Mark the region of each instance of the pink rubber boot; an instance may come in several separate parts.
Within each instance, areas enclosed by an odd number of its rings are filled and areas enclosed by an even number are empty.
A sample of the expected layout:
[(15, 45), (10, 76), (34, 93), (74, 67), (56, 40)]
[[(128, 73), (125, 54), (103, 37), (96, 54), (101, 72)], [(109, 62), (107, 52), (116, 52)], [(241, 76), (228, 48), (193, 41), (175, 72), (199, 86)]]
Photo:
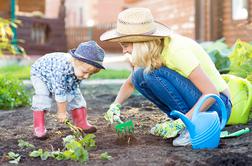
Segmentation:
[(74, 125), (82, 129), (86, 133), (93, 133), (97, 131), (97, 129), (88, 123), (87, 118), (87, 111), (83, 106), (82, 108), (78, 108), (71, 111)]
[(33, 111), (33, 125), (34, 123), (33, 132), (35, 137), (40, 138), (44, 138), (46, 135), (45, 120), (45, 111)]

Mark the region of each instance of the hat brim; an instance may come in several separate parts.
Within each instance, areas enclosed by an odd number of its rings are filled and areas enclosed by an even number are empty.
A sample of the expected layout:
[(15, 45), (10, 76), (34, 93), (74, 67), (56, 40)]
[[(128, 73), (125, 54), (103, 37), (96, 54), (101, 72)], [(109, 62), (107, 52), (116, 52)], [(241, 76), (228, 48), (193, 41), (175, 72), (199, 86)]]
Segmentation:
[(154, 33), (150, 34), (143, 34), (125, 35), (119, 34), (116, 30), (116, 28), (108, 31), (104, 33), (100, 36), (100, 40), (103, 41), (120, 42), (138, 42), (154, 40), (158, 38), (161, 38), (169, 36), (173, 33), (173, 31), (163, 24), (158, 22), (155, 22), (156, 29)]
[(101, 69), (105, 69), (105, 67), (98, 63), (94, 61), (87, 59), (79, 57), (74, 54), (75, 50), (76, 49), (72, 49), (68, 51), (70, 52), (69, 53), (75, 58), (81, 61), (89, 64), (97, 68)]

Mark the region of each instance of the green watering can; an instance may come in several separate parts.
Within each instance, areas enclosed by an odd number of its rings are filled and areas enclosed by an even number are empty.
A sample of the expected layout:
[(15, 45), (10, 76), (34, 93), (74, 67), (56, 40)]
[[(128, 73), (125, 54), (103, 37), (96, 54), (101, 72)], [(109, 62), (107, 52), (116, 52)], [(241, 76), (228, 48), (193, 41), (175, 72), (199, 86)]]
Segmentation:
[(222, 75), (223, 78), (227, 83), (229, 87), (231, 95), (231, 100), (233, 105), (231, 113), (229, 120), (227, 124), (231, 125), (234, 124), (246, 124), (248, 121), (249, 114), (252, 106), (252, 87), (251, 83), (247, 80), (233, 75), (227, 74)]

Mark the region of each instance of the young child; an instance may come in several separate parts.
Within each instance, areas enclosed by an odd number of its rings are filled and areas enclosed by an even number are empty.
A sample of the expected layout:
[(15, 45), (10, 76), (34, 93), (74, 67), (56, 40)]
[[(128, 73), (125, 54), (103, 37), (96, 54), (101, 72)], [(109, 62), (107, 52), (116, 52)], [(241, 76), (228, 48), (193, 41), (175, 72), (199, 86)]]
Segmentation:
[(79, 86), (81, 80), (89, 78), (93, 74), (98, 73), (101, 69), (105, 69), (102, 64), (105, 54), (103, 49), (94, 41), (89, 41), (79, 44), (78, 49), (73, 49), (69, 51), (69, 53), (58, 52), (47, 54), (39, 59), (32, 65), (31, 72), (31, 79), (35, 92), (32, 101), (33, 118), (34, 128), (33, 127), (34, 136), (38, 138), (42, 138), (46, 136), (45, 119), (45, 113), (50, 110), (52, 102), (52, 97), (54, 97), (56, 101), (57, 105), (57, 118), (59, 122), (64, 122), (67, 118), (67, 111), (71, 111), (73, 122), (76, 126), (82, 129), (86, 133), (91, 133), (96, 132), (96, 128), (92, 126), (88, 123), (87, 118), (86, 102), (80, 91)]

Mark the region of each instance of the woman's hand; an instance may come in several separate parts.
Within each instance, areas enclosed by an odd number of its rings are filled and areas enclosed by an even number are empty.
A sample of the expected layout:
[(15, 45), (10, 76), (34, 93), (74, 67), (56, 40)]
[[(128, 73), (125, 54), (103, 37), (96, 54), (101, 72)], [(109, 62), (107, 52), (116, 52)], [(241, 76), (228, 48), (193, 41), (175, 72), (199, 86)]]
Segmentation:
[(164, 139), (176, 137), (179, 132), (183, 129), (185, 128), (185, 126), (183, 122), (182, 123), (181, 119), (178, 119), (174, 121), (170, 121), (159, 124), (157, 124), (152, 128), (151, 128), (150, 132), (152, 135), (159, 136), (163, 137)]
[(118, 103), (113, 103), (112, 105), (111, 103), (109, 110), (104, 114), (104, 118), (109, 122), (112, 124), (115, 122), (119, 123), (123, 123), (121, 119), (120, 118), (120, 113), (121, 105)]

